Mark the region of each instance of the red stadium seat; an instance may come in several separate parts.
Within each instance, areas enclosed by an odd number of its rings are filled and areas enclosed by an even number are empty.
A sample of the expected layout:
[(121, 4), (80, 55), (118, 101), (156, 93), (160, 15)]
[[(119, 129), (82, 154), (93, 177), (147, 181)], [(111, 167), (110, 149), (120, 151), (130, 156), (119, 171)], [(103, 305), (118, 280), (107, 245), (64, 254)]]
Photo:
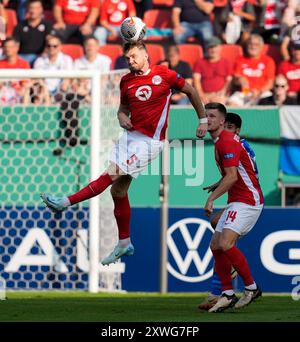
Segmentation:
[(159, 6), (159, 7), (163, 6), (168, 7), (172, 7), (174, 3), (174, 0), (153, 0), (152, 3), (154, 7)]
[(82, 47), (82, 46), (75, 44), (62, 44), (61, 49), (61, 50), (63, 53), (68, 55), (74, 60), (83, 56), (84, 55), (84, 51)]
[(178, 46), (180, 53), (180, 59), (181, 59), (189, 64), (192, 69), (192, 71), (194, 67), (196, 62), (200, 59), (203, 58), (203, 51), (201, 46), (197, 44), (180, 44)]
[(161, 61), (165, 59), (165, 57), (164, 50), (162, 46), (157, 44), (147, 44), (147, 48), (149, 56), (150, 62), (150, 64), (154, 65)]
[(5, 9), (5, 10), (7, 17), (6, 35), (7, 37), (12, 36), (13, 32), (14, 29), (18, 22), (17, 20), (17, 16), (15, 10), (11, 9)]
[(264, 44), (263, 53), (273, 58), (274, 61), (277, 66), (282, 60), (282, 58), (280, 52), (280, 47), (276, 45)]
[(187, 43), (196, 44), (200, 44), (200, 42), (198, 38), (196, 37), (191, 37), (187, 38)]
[(221, 47), (221, 57), (226, 59), (230, 61), (230, 62), (234, 64), (236, 59), (241, 56), (243, 56), (243, 50), (241, 46), (233, 44), (222, 44)]
[(158, 9), (152, 9), (145, 12), (143, 20), (148, 28), (172, 28), (171, 12), (170, 10)]
[(147, 11), (146, 11), (144, 15), (144, 19), (143, 19), (148, 29), (147, 35), (147, 39), (151, 41), (168, 41), (170, 38), (169, 33), (166, 35), (164, 31), (168, 30), (169, 32), (172, 28), (171, 11), (170, 9), (152, 9)]
[(229, 0), (215, 0), (213, 1), (214, 7), (223, 7), (227, 5), (228, 1)]
[(107, 56), (111, 58), (112, 62), (112, 66), (110, 67), (114, 68), (115, 62), (117, 58), (123, 54), (122, 47), (119, 45), (115, 45), (109, 44), (111, 45), (106, 45), (100, 46), (98, 50), (99, 52), (100, 53)]

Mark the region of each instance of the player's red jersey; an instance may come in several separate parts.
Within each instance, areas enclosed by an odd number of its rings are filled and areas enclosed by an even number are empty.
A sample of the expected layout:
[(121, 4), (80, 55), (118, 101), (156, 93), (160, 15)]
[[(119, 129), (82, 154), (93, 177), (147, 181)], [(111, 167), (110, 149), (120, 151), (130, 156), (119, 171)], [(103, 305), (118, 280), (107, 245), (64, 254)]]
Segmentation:
[(56, 5), (62, 8), (64, 22), (67, 24), (74, 25), (82, 25), (86, 20), (92, 8), (100, 8), (100, 2), (97, 0), (56, 0)]
[(165, 133), (167, 126), (171, 95), (172, 95), (171, 89), (176, 89), (180, 90), (185, 84), (185, 80), (178, 74), (174, 71), (169, 69), (165, 66), (152, 66), (145, 75), (138, 76), (134, 73), (130, 73), (124, 76), (123, 77), (120, 84), (121, 94), (121, 104), (128, 106), (131, 114), (131, 121), (133, 126), (132, 130), (138, 131), (152, 138), (159, 140), (163, 140), (165, 137)]
[(223, 130), (215, 143), (215, 159), (222, 175), (224, 176), (225, 172), (224, 168), (236, 166), (237, 168), (238, 179), (228, 191), (228, 203), (235, 202), (242, 202), (253, 206), (263, 204), (263, 195), (257, 178), (255, 172), (255, 167), (249, 155), (241, 143), (239, 137), (233, 133)]
[(123, 20), (127, 17), (131, 15), (136, 12), (135, 10), (135, 6), (133, 0), (103, 0), (101, 8), (100, 21), (105, 21), (114, 26), (120, 26)]

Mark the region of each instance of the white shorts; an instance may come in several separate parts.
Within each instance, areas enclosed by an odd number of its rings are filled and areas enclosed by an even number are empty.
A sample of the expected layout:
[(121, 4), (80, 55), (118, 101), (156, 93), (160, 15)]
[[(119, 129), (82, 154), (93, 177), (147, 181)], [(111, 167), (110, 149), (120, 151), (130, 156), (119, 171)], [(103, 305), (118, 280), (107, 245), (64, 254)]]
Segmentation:
[(255, 206), (252, 206), (244, 203), (238, 202), (233, 202), (228, 204), (220, 218), (216, 227), (215, 231), (222, 232), (223, 228), (227, 228), (232, 230), (236, 232), (237, 234), (242, 235), (249, 233), (256, 223), (261, 213), (263, 208), (263, 204)]
[(140, 173), (147, 168), (148, 164), (152, 162), (159, 154), (162, 150), (164, 145), (163, 141), (153, 139), (137, 131), (125, 131), (124, 133), (115, 145), (111, 153), (110, 161), (117, 165), (124, 173), (130, 175), (136, 179)]

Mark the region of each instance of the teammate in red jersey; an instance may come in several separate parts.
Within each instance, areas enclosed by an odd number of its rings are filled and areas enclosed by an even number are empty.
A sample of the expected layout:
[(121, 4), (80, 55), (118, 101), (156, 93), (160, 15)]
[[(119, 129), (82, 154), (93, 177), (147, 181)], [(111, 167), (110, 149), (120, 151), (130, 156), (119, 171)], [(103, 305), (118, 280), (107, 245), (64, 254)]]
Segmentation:
[[(239, 237), (245, 235), (252, 229), (260, 215), (263, 207), (263, 196), (256, 173), (255, 167), (249, 155), (241, 143), (240, 139), (236, 134), (226, 131), (224, 127), (226, 113), (226, 109), (221, 103), (210, 103), (205, 106), (208, 120), (208, 130), (215, 143), (215, 159), (221, 173), (222, 178), (219, 184), (209, 197), (205, 205), (205, 210), (207, 215), (211, 215), (213, 208), (213, 202), (223, 194), (228, 192), (228, 204), (219, 220), (214, 233), (211, 244), (211, 248), (215, 261), (215, 267), (222, 284), (222, 294), (218, 301), (208, 312), (220, 312), (230, 307), (241, 308), (249, 304), (255, 299), (261, 295), (261, 291), (255, 282), (252, 276), (246, 259), (242, 252), (236, 247), (236, 242)], [(245, 285), (245, 291), (243, 295), (239, 300), (235, 295), (233, 290), (231, 272), (233, 266), (242, 279)]]
[(119, 234), (119, 242), (110, 255), (101, 261), (104, 266), (117, 261), (122, 255), (131, 255), (135, 252), (130, 240), (130, 206), (128, 198), (128, 191), (132, 178), (136, 178), (159, 154), (162, 150), (167, 126), (172, 89), (180, 90), (188, 96), (198, 116), (199, 120), (196, 135), (201, 139), (207, 132), (207, 120), (202, 102), (196, 90), (183, 79), (180, 75), (164, 66), (150, 66), (146, 47), (141, 40), (136, 43), (126, 43), (123, 49), (130, 71), (127, 75), (123, 76), (120, 83), (121, 95), (118, 117), (120, 126), (126, 130), (113, 149), (108, 169), (97, 179), (75, 194), (66, 197), (58, 198), (48, 194), (41, 194), (41, 198), (49, 208), (56, 212), (64, 210), (70, 206), (100, 194), (111, 184), (111, 193), (115, 206), (114, 214), (117, 222)]

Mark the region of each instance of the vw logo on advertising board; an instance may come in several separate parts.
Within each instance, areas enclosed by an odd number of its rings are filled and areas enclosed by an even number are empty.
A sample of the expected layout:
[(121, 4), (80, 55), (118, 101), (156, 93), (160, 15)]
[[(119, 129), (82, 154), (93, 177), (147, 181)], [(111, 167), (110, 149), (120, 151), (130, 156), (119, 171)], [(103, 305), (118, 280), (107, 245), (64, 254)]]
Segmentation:
[(212, 235), (214, 231), (208, 221), (197, 218), (186, 218), (174, 223), (168, 230), (167, 241), (169, 252), (169, 260), (167, 266), (168, 272), (176, 278), (185, 282), (191, 282), (191, 283), (204, 281), (212, 276), (213, 270), (212, 254), (209, 246)]

